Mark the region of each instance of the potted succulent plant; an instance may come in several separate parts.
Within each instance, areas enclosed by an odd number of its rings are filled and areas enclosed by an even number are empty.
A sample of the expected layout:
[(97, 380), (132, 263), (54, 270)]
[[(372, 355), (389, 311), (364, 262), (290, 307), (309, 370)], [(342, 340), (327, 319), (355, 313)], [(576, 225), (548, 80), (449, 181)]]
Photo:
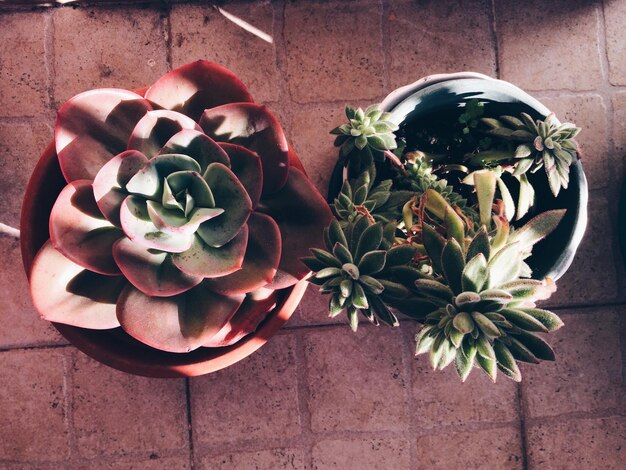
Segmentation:
[(330, 295), (329, 310), (331, 317), (345, 311), (353, 329), (357, 329), (360, 314), (375, 324), (399, 325), (398, 314), (403, 314), (421, 323), (416, 338), (416, 354), (429, 353), (432, 368), (443, 368), (454, 362), (462, 381), (477, 366), (495, 380), (498, 369), (515, 381), (522, 380), (517, 361), (534, 363), (554, 359), (554, 352), (540, 335), (560, 328), (563, 324), (556, 314), (535, 305), (556, 290), (554, 280), (563, 274), (571, 262), (586, 225), (586, 184), (574, 138), (580, 130), (570, 123), (561, 124), (544, 106), (511, 84), (477, 74), (467, 73), (428, 77), (392, 93), (382, 104), (365, 110), (346, 108), (347, 123), (332, 130), (341, 151), (328, 191), (336, 217), (325, 231), (325, 249), (314, 249), (305, 262), (315, 273), (311, 281), (321, 286), (321, 291)]
[(308, 270), (298, 259), (307, 253), (309, 247), (322, 246), (321, 228), (331, 220), (331, 210), (304, 173), (277, 120), (266, 107), (255, 103), (241, 81), (230, 71), (214, 63), (199, 60), (168, 73), (146, 90), (98, 89), (79, 94), (64, 104), (58, 112), (54, 141), (43, 154), (28, 185), (21, 219), (23, 260), (29, 276), (34, 305), (43, 318), (54, 323), (61, 333), (84, 352), (113, 367), (137, 374), (165, 377), (203, 374), (226, 366), (257, 350), (289, 318), (303, 294)]

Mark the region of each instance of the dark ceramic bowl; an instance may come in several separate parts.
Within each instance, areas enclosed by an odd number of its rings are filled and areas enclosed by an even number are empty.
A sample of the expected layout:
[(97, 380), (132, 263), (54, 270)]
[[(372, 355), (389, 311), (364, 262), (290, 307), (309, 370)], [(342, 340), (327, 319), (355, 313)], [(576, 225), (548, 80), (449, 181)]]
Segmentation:
[[(398, 89), (387, 96), (381, 105), (382, 109), (391, 113), (391, 121), (400, 126), (405, 126), (435, 111), (440, 112), (450, 110), (452, 116), (457, 116), (459, 108), (464, 106), (468, 100), (477, 98), (487, 102), (501, 114), (517, 114), (525, 112), (536, 118), (545, 118), (550, 112), (542, 103), (510, 83), (472, 72), (460, 72), (462, 73), (435, 75), (423, 78), (410, 85)], [(542, 279), (547, 276), (556, 280), (564, 274), (571, 264), (586, 228), (588, 192), (587, 183), (581, 162), (578, 161), (570, 167), (570, 184), (566, 190), (561, 190), (558, 197), (554, 198), (550, 191), (545, 173), (540, 171), (530, 177), (536, 192), (536, 203), (533, 209), (534, 214), (553, 209), (566, 208), (566, 214), (556, 230), (534, 247), (533, 255), (527, 260), (533, 271), (533, 278)], [(329, 192), (329, 199), (333, 199), (338, 193), (345, 175), (341, 166), (336, 166), (331, 177)], [(524, 223), (528, 216), (519, 222)]]

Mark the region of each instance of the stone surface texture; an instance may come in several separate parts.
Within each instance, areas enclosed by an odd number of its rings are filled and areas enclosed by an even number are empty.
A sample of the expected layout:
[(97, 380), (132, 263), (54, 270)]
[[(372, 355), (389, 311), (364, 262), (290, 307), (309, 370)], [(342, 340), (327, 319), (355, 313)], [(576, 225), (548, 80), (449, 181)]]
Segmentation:
[[(457, 2), (430, 0), (240, 0), (214, 3), (178, 0), (134, 2), (113, 1), (35, 9), (0, 1), (0, 254), (4, 261), (0, 270), (0, 465), (2, 469), (354, 469), (502, 468), (507, 469), (619, 469), (625, 460), (626, 276), (617, 234), (619, 193), (626, 164), (626, 0), (597, 0), (461, 0)], [(584, 128), (579, 138), (590, 188), (589, 225), (577, 256), (549, 303), (563, 318), (566, 326), (551, 337), (558, 361), (523, 367), (524, 381), (520, 386), (500, 375), (495, 385), (477, 371), (461, 386), (453, 369), (432, 372), (425, 357), (413, 358), (415, 323), (404, 319), (399, 330), (362, 324), (354, 335), (343, 317), (327, 318), (327, 299), (310, 287), (288, 326), (256, 353), (228, 369), (193, 379), (160, 380), (126, 375), (95, 362), (69, 345), (50, 325), (38, 318), (31, 304), (16, 234), (25, 187), (41, 152), (52, 137), (56, 109), (73, 94), (96, 87), (140, 88), (173, 68), (199, 58), (217, 61), (238, 73), (256, 99), (274, 110), (316, 187), (325, 195), (337, 152), (329, 131), (342, 122), (344, 105), (363, 106), (379, 101), (395, 88), (429, 74), (471, 69), (513, 82), (539, 98), (564, 121), (572, 121)]]

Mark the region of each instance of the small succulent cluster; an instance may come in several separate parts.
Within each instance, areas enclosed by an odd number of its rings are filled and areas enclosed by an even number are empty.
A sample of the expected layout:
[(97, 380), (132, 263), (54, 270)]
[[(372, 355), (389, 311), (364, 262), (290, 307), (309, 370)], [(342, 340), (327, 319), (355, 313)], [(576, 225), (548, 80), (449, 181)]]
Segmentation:
[(410, 188), (417, 196), (421, 196), (429, 189), (434, 189), (444, 197), (449, 203), (458, 207), (470, 218), (475, 218), (475, 210), (468, 204), (467, 200), (457, 193), (452, 185), (449, 185), (447, 180), (436, 175), (433, 171), (433, 165), (428, 159), (427, 155), (419, 151), (412, 151), (404, 153), (404, 167), (406, 171), (407, 180)]
[(198, 61), (173, 71), (158, 80), (143, 96), (126, 90), (112, 89), (93, 90), (73, 97), (60, 108), (55, 129), (55, 145), (61, 170), (68, 184), (60, 193), (50, 215), (50, 239), (35, 257), (30, 279), (34, 305), (47, 320), (90, 329), (121, 328), (130, 336), (154, 348), (171, 352), (187, 352), (200, 347), (228, 346), (255, 330), (278, 299), (275, 291), (295, 284), (309, 273), (298, 259), (308, 253), (308, 247), (322, 247), (321, 228), (328, 224), (333, 213), (311, 183), (288, 145), (280, 124), (266, 107), (253, 102), (244, 85), (230, 71), (210, 62)]
[(402, 285), (388, 279), (395, 268), (407, 265), (412, 259), (416, 249), (407, 244), (394, 246), (393, 232), (385, 231), (382, 223), (371, 221), (363, 215), (344, 227), (335, 218), (325, 232), (326, 250), (318, 249), (311, 249), (313, 256), (302, 260), (315, 274), (309, 281), (321, 286), (321, 293), (330, 294), (329, 313), (331, 317), (335, 317), (343, 311), (347, 312), (351, 328), (356, 332), (358, 325), (359, 312), (375, 325), (381, 322), (391, 326), (398, 326), (398, 319), (385, 304), (384, 300), (389, 297), (408, 294), (408, 290)]
[[(544, 166), (548, 179), (550, 188), (554, 196), (558, 196), (561, 188), (566, 189), (569, 183), (569, 166), (578, 159), (578, 145), (574, 139), (581, 129), (570, 123), (559, 123), (553, 112), (543, 120), (534, 120), (529, 114), (521, 113), (519, 118), (512, 116), (501, 116), (497, 118), (481, 118), (480, 121), (484, 128), (482, 132), (496, 139), (501, 139), (514, 144), (512, 151), (504, 151), (483, 156), (488, 158), (492, 157), (502, 160), (506, 159), (514, 162), (513, 176), (523, 176), (528, 172), (535, 172)], [(475, 158), (481, 160), (480, 152)]]
[(356, 180), (345, 179), (340, 192), (334, 201), (333, 208), (339, 220), (346, 222), (354, 222), (360, 215), (366, 215), (373, 220), (385, 223), (396, 220), (400, 217), (401, 207), (412, 194), (408, 191), (390, 191), (393, 183), (390, 179), (381, 181), (374, 186), (375, 176), (375, 167), (371, 166), (368, 171), (363, 171)]
[(371, 105), (364, 111), (360, 108), (355, 109), (349, 106), (345, 107), (345, 114), (349, 122), (335, 128), (330, 133), (337, 136), (334, 145), (340, 148), (340, 158), (350, 169), (352, 174), (357, 174), (364, 169), (370, 167), (374, 161), (383, 162), (388, 152), (397, 148), (394, 131), (398, 130), (398, 126), (389, 121), (390, 114), (379, 110), (378, 105)]
[[(432, 274), (417, 280), (415, 294), (430, 305), (423, 319), (424, 326), (416, 336), (417, 347), (416, 354), (429, 353), (432, 367), (442, 369), (454, 362), (460, 377), (464, 382), (475, 365), (483, 370), (495, 381), (497, 368), (514, 381), (522, 380), (516, 361), (537, 363), (541, 360), (554, 360), (554, 354), (549, 346), (536, 332), (546, 333), (560, 328), (563, 324), (553, 312), (536, 308), (535, 302), (550, 296), (556, 286), (548, 279), (542, 281), (530, 279), (530, 270), (524, 261), (534, 244), (543, 238), (557, 226), (564, 214), (563, 210), (547, 211), (534, 218), (517, 231), (512, 231), (505, 217), (493, 216), (494, 223), (483, 224), (474, 233), (458, 223), (454, 226), (441, 217), (441, 201), (433, 193), (424, 206), (440, 223), (435, 226), (425, 223), (422, 227), (422, 242), (432, 262)], [(454, 210), (451, 206), (444, 206), (446, 212)]]

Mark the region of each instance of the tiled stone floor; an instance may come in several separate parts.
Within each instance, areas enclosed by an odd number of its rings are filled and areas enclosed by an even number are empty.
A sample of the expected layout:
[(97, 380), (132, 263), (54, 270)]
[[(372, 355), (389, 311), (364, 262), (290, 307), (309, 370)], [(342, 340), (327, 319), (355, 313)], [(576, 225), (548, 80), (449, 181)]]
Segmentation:
[(626, 278), (616, 237), (617, 204), (626, 153), (626, 0), (424, 0), (287, 1), (223, 2), (224, 8), (274, 37), (272, 43), (263, 42), (230, 22), (205, 3), (161, 2), (120, 6), (9, 10), (5, 1), (0, 22), (0, 222), (16, 228), (23, 190), (41, 149), (51, 136), (55, 110), (66, 98), (87, 88), (109, 86), (135, 87), (149, 83), (169, 69), (200, 57), (220, 62), (241, 75), (257, 98), (267, 103), (279, 115), (314, 182), (324, 192), (335, 153), (328, 130), (338, 123), (344, 103), (364, 104), (381, 100), (390, 90), (427, 74), (471, 69), (506, 79), (531, 91), (555, 111), (585, 127), (580, 136), (590, 188), (590, 224), (577, 258), (550, 303), (567, 324), (553, 339), (559, 362), (524, 368), (525, 380), (520, 386), (502, 379), (494, 386), (477, 373), (461, 386), (452, 370), (437, 374), (412, 356), (413, 325), (406, 323), (398, 330), (364, 327), (356, 334), (324, 316), (325, 300), (310, 291), (286, 328), (255, 355), (224, 371), (191, 380), (156, 380), (126, 375), (94, 362), (70, 346), (34, 313), (21, 267), (17, 239), (0, 235), (0, 423), (0, 468), (271, 469), (538, 468), (622, 468), (626, 455), (626, 414), (624, 384), (626, 357)]

